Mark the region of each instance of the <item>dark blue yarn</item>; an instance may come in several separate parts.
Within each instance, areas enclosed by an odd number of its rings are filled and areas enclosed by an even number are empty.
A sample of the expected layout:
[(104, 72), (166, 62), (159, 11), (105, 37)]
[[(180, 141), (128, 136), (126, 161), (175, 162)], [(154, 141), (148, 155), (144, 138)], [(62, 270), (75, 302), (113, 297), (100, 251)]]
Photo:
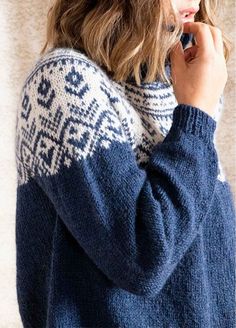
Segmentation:
[[(39, 121), (32, 120), (32, 126), (26, 124), (22, 132), (25, 139), (18, 147), (18, 177), (26, 180), (17, 187), (16, 221), (17, 277), (17, 294), (21, 318), (24, 328), (228, 328), (235, 328), (235, 279), (234, 275), (235, 261), (235, 210), (229, 182), (217, 180), (218, 158), (213, 141), (217, 122), (198, 108), (181, 103), (174, 109), (172, 126), (162, 143), (155, 145), (145, 168), (137, 165), (133, 150), (128, 142), (120, 142), (119, 138), (123, 135), (122, 125), (116, 124), (120, 119), (112, 107), (105, 111), (105, 102), (97, 100), (97, 107), (80, 106), (87, 92), (93, 100), (94, 92), (87, 83), (86, 88), (78, 88), (81, 81), (88, 82), (85, 75), (79, 75), (73, 70), (65, 73), (63, 84), (52, 74), (51, 83), (46, 69), (38, 70), (27, 82), (28, 93), (23, 99), (18, 123), (29, 122), (30, 114), (40, 112)], [(76, 117), (68, 116), (63, 121), (62, 106), (66, 103), (72, 106), (63, 109), (77, 113)], [(55, 174), (48, 174), (47, 170), (60, 158), (60, 170)], [(98, 148), (85, 157), (91, 135)], [(39, 133), (35, 136), (36, 124), (41, 124)], [(77, 152), (84, 155), (79, 160), (76, 156)], [(106, 141), (110, 143), (107, 148), (101, 145)], [(98, 112), (97, 119), (93, 125), (92, 120)], [(26, 143), (35, 140), (33, 147)], [(95, 71), (94, 78), (99, 78)], [(65, 59), (62, 68), (67, 64)], [(56, 101), (57, 106), (51, 106)]]
[(184, 49), (185, 49), (186, 45), (191, 41), (192, 41), (194, 45), (194, 37), (192, 33), (183, 33), (181, 37), (181, 40), (180, 40)]

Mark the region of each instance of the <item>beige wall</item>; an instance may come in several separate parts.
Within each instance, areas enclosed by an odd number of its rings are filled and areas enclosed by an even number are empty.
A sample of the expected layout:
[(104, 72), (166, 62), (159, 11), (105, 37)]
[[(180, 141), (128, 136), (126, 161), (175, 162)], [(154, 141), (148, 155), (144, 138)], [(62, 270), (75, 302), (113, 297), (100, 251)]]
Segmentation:
[[(0, 328), (16, 328), (21, 327), (16, 300), (15, 277), (15, 206), (16, 174), (14, 160), (14, 138), (15, 118), (17, 101), (22, 83), (28, 71), (37, 57), (44, 38), (46, 18), (46, 14), (48, 7), (48, 1), (28, 0), (21, 1), (13, 0), (0, 0), (0, 57), (1, 61), (0, 70), (0, 171), (0, 265)], [(235, 173), (236, 141), (236, 103), (235, 86), (235, 52), (228, 65), (229, 69), (229, 79), (225, 91), (225, 99), (226, 97), (225, 109), (217, 128), (217, 142), (221, 160), (227, 176), (232, 186), (235, 195), (236, 193)], [(227, 31), (231, 31), (232, 38), (236, 34), (235, 29), (235, 0), (225, 1), (225, 12), (221, 14), (223, 22)]]
[[(220, 121), (217, 127), (216, 136), (216, 141), (217, 143), (219, 156), (223, 166), (226, 175), (231, 185), (233, 192), (235, 201), (236, 199), (236, 49), (234, 48), (233, 52), (231, 58), (227, 64), (229, 77), (225, 89), (225, 102), (224, 111)], [(221, 21), (220, 25), (227, 33), (230, 37), (234, 44), (234, 47), (236, 46), (236, 0), (225, 0), (223, 10), (220, 16)]]

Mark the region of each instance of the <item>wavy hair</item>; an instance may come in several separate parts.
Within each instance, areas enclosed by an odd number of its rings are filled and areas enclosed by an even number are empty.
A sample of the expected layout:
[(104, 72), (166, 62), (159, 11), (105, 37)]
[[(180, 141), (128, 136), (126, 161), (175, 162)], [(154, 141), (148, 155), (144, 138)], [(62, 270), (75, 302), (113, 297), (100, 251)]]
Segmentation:
[[(116, 81), (126, 81), (128, 77), (133, 77), (139, 86), (141, 81), (140, 75), (143, 64), (147, 69), (144, 83), (149, 83), (155, 81), (158, 77), (161, 81), (169, 83), (165, 68), (166, 61), (171, 51), (180, 39), (183, 32), (183, 25), (178, 14), (172, 5), (171, 0), (55, 0), (47, 13), (47, 22), (46, 41), (40, 53), (42, 55), (48, 47), (54, 48), (67, 47), (75, 49), (86, 53), (87, 56), (99, 65)], [(217, 26), (217, 14), (220, 9), (219, 0), (201, 0), (200, 9), (195, 16), (195, 21), (207, 23), (212, 26)], [(227, 62), (232, 48), (232, 44), (223, 31), (224, 55)]]

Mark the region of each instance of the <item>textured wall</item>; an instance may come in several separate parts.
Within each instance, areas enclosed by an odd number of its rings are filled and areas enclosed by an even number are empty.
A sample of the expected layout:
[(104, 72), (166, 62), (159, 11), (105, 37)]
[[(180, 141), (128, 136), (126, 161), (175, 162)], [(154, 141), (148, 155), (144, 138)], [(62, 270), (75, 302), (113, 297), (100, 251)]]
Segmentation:
[[(1, 0), (0, 3), (0, 56), (1, 60), (0, 71), (0, 155), (0, 200), (1, 204), (0, 221), (0, 328), (15, 328), (22, 327), (19, 317), (16, 298), (15, 279), (15, 206), (16, 175), (14, 157), (14, 140), (15, 118), (17, 101), (24, 78), (32, 66), (37, 57), (45, 36), (46, 15), (48, 8), (48, 1), (28, 0), (23, 1), (5, 0)], [(236, 142), (236, 120), (235, 67), (235, 51), (228, 65), (229, 69), (229, 79), (225, 91), (225, 108), (217, 128), (217, 142), (220, 156), (226, 175), (232, 186), (235, 196), (236, 194), (235, 172)], [(232, 35), (232, 39), (236, 35), (235, 14), (235, 0), (225, 0), (225, 12), (222, 13), (222, 22), (226, 29)]]
[(235, 50), (236, 42), (236, 0), (225, 0), (224, 3), (223, 10), (220, 17), (221, 21), (220, 26), (226, 31), (230, 38), (233, 42), (234, 49), (230, 59), (227, 64), (229, 77), (224, 91), (225, 97), (225, 102), (224, 111), (220, 121), (217, 127), (216, 134), (216, 140), (219, 152), (219, 156), (223, 166), (226, 176), (231, 184), (235, 201), (236, 199), (236, 48)]

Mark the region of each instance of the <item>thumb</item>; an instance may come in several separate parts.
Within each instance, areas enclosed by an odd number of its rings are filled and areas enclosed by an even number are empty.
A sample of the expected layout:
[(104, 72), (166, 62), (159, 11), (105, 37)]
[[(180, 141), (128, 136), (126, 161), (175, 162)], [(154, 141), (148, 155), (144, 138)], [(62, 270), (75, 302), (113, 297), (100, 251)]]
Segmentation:
[(184, 50), (183, 49), (181, 41), (180, 40), (172, 50), (170, 53), (170, 60), (172, 65), (176, 67), (182, 66), (185, 62)]

